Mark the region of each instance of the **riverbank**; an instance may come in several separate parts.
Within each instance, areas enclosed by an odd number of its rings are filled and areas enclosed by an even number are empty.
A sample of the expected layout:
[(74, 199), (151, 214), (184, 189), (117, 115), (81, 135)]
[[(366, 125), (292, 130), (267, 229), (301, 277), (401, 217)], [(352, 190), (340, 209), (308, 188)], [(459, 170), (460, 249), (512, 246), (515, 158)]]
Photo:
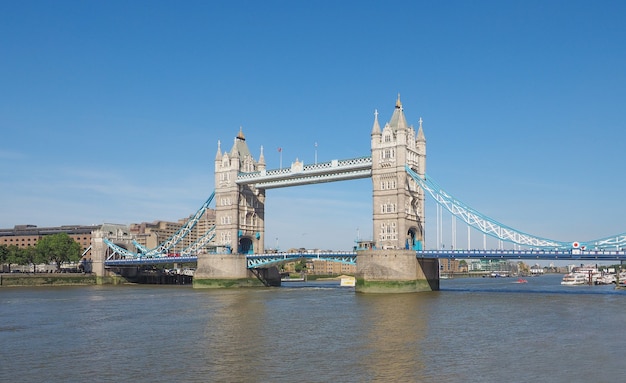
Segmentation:
[(11, 274), (5, 273), (0, 275), (0, 287), (14, 287), (37, 286), (71, 286), (111, 284), (117, 284), (126, 283), (125, 279), (117, 277), (105, 277), (107, 278), (98, 277), (94, 274), (83, 274), (65, 273), (55, 274), (41, 273), (27, 274), (21, 273)]

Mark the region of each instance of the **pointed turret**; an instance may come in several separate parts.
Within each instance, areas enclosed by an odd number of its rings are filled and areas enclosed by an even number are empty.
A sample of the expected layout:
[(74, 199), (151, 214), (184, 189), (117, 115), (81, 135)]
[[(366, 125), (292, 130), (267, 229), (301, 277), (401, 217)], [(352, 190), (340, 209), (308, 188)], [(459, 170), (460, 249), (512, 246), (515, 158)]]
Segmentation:
[(239, 151), (237, 147), (238, 139), (238, 137), (235, 137), (234, 140), (233, 146), (230, 152), (230, 156), (233, 158), (238, 158), (239, 156)]
[(420, 116), (419, 122), (419, 126), (417, 136), (417, 141), (420, 142), (424, 142), (426, 141), (422, 126), (423, 121), (421, 117)]
[(375, 120), (372, 128), (371, 135), (380, 135), (381, 133), (381, 131), (378, 119), (378, 112), (376, 109), (374, 113), (375, 117)]
[(260, 148), (260, 154), (258, 162), (258, 167), (259, 171), (264, 170), (266, 169), (266, 165), (264, 157), (263, 145)]
[(416, 148), (418, 155), (418, 164), (417, 173), (422, 176), (424, 176), (426, 172), (426, 141), (422, 126), (423, 122), (422, 118), (420, 116), (419, 122), (419, 126), (416, 141)]
[(221, 150), (221, 143), (219, 139), (217, 145), (218, 143), (217, 151), (215, 159), (217, 161), (221, 160), (222, 155)]

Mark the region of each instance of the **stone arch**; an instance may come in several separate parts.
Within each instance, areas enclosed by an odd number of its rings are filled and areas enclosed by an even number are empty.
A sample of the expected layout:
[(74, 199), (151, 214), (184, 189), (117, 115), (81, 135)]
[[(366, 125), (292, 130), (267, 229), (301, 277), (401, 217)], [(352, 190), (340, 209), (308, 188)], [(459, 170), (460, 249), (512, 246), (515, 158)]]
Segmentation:
[(239, 249), (238, 253), (243, 254), (250, 254), (254, 253), (254, 247), (253, 240), (250, 238), (246, 236), (240, 238), (239, 243)]
[(411, 250), (422, 250), (422, 246), (421, 229), (415, 226), (413, 226), (408, 229), (407, 234), (405, 248)]

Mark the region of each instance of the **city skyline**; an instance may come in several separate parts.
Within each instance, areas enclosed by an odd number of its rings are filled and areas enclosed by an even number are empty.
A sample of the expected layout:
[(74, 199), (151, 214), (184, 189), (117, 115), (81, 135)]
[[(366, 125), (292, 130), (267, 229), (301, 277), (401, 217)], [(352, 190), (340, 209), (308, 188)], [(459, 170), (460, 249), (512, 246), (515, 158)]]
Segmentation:
[[(399, 93), (408, 122), (417, 127), (421, 118), (427, 142), (426, 172), (454, 196), (484, 214), (518, 230), (556, 240), (585, 241), (625, 232), (621, 144), (625, 136), (626, 29), (621, 20), (626, 4), (612, 0), (597, 4), (584, 1), (476, 2), (397, 2), (393, 4), (352, 2), (304, 4), (275, 1), (226, 3), (112, 2), (98, 3), (33, 1), (0, 3), (0, 48), (7, 54), (0, 75), (4, 90), (0, 96), (0, 228), (24, 224), (47, 226), (174, 221), (193, 214), (214, 190), (214, 161), (218, 140), (226, 151), (241, 128), (255, 160), (262, 149), (269, 169), (288, 166), (297, 159), (307, 164), (370, 155), (370, 133), (376, 109), (381, 125), (388, 121)], [(372, 238), (372, 198), (371, 179), (270, 190), (267, 194), (265, 247), (351, 249), (356, 238)], [(427, 197), (426, 247), (435, 247), (435, 204)], [(450, 227), (445, 222), (443, 244), (450, 247)], [(465, 245), (464, 227), (459, 222), (457, 243)], [(482, 236), (473, 234), (471, 243), (482, 247)]]

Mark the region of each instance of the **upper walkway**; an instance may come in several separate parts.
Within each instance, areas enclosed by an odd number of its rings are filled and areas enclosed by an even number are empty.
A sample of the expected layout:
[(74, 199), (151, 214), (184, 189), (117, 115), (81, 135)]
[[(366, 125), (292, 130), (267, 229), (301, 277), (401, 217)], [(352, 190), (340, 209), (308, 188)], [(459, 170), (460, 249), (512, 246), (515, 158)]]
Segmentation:
[(240, 185), (251, 184), (260, 189), (268, 189), (284, 187), (330, 182), (345, 180), (358, 179), (371, 177), (372, 161), (371, 157), (359, 157), (345, 160), (333, 160), (329, 162), (325, 162), (306, 165), (298, 161), (294, 162), (290, 167), (272, 170), (263, 170), (258, 172), (240, 173), (237, 178), (236, 183)]

